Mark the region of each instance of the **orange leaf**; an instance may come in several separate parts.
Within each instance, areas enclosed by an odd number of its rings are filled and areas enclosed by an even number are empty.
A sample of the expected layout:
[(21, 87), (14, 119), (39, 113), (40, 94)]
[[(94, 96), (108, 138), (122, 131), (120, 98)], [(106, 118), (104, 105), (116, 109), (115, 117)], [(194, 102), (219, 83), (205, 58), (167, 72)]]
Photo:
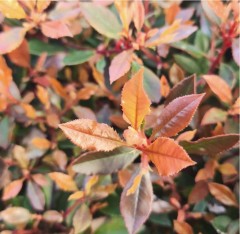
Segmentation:
[(17, 195), (20, 191), (22, 188), (24, 179), (23, 181), (23, 179), (19, 179), (14, 181), (13, 181), (6, 186), (3, 191), (2, 201), (3, 199), (3, 201), (8, 200), (17, 196)]
[(238, 173), (238, 172), (234, 166), (230, 163), (224, 163), (218, 166), (218, 170), (224, 175), (237, 175)]
[(184, 132), (178, 136), (176, 140), (177, 142), (182, 141), (191, 141), (194, 137), (197, 131), (197, 129), (194, 130), (190, 131), (188, 131)]
[(145, 136), (142, 132), (139, 132), (132, 128), (133, 127), (127, 127), (129, 128), (125, 130), (123, 134), (124, 138), (125, 138), (128, 145), (138, 145), (140, 146), (147, 145), (147, 140)]
[(27, 117), (31, 119), (35, 119), (37, 114), (36, 113), (36, 112), (32, 105), (31, 105), (27, 103), (21, 103), (20, 105), (24, 110)]
[(17, 0), (3, 0), (5, 1), (0, 1), (0, 11), (5, 17), (10, 18), (18, 19), (22, 19), (26, 17), (26, 15), (24, 11), (20, 5), (19, 4)]
[(234, 194), (227, 186), (220, 184), (212, 182), (211, 182), (208, 184), (210, 192), (217, 200), (226, 205), (233, 206), (237, 206), (237, 200)]
[(230, 115), (240, 115), (240, 98), (239, 96), (228, 112)]
[(29, 49), (28, 45), (27, 40), (24, 39), (19, 47), (9, 53), (8, 55), (11, 61), (12, 62), (17, 65), (22, 67), (29, 68), (30, 64), (30, 58)]
[(68, 200), (76, 200), (80, 199), (84, 197), (84, 192), (82, 191), (78, 191), (74, 193), (69, 196)]
[(161, 137), (157, 139), (150, 145), (144, 149), (142, 151), (147, 154), (151, 161), (154, 163), (157, 168), (160, 175), (167, 176), (172, 175), (187, 167), (195, 164), (195, 162), (191, 160), (191, 159), (182, 147), (178, 145), (175, 141), (169, 138)]
[(113, 148), (119, 147), (123, 145), (125, 145), (118, 135), (112, 128), (105, 124), (100, 124), (95, 121), (87, 119), (80, 119), (72, 121), (62, 124), (58, 125), (63, 131), (68, 138), (75, 144), (81, 147), (82, 149), (87, 150), (109, 151), (115, 149)]
[(44, 149), (44, 150), (48, 149), (51, 145), (51, 142), (44, 138), (37, 137), (32, 139), (32, 144), (36, 147), (40, 149)]
[(74, 180), (68, 175), (63, 173), (57, 172), (53, 172), (48, 174), (52, 180), (56, 183), (59, 188), (65, 191), (74, 191), (78, 190), (77, 186)]
[(128, 72), (131, 66), (132, 56), (133, 51), (131, 50), (127, 50), (129, 51), (124, 51), (119, 54), (116, 56), (114, 58), (111, 63), (110, 68), (109, 66), (110, 83), (112, 83), (121, 77)]
[(166, 106), (161, 113), (157, 122), (158, 125), (154, 128), (151, 138), (152, 138), (157, 135), (161, 136), (165, 136), (168, 137), (176, 135), (178, 132), (182, 130), (188, 125), (192, 118), (204, 95), (205, 94), (196, 94), (192, 95), (188, 95), (181, 97), (175, 99)]
[(168, 82), (165, 76), (163, 75), (160, 80), (161, 88), (161, 94), (163, 97), (167, 97), (170, 91), (170, 87)]
[(22, 27), (16, 27), (6, 31), (0, 33), (0, 54), (5, 54), (10, 52), (14, 50), (18, 47), (20, 46), (24, 39), (26, 33), (26, 29)]
[(178, 233), (179, 234), (192, 234), (194, 233), (192, 228), (189, 224), (185, 222), (181, 222), (176, 220), (174, 220), (174, 231)]
[(122, 100), (121, 104), (122, 106), (123, 112), (132, 125), (132, 127), (138, 130), (143, 121), (145, 117), (150, 111), (150, 107), (151, 103), (143, 87), (143, 69), (140, 69), (124, 86), (122, 92)]
[(87, 194), (89, 194), (91, 190), (92, 187), (98, 182), (99, 178), (99, 177), (95, 175), (96, 176), (91, 176), (87, 182), (85, 186), (86, 195)]
[(9, 87), (12, 81), (12, 70), (8, 67), (6, 62), (4, 58), (1, 55), (0, 57), (0, 96), (2, 96), (6, 97), (9, 92)]
[(37, 88), (37, 93), (36, 93), (38, 98), (41, 102), (44, 106), (45, 104), (46, 109), (49, 109), (50, 106), (49, 95), (46, 89), (41, 86), (38, 85)]
[(231, 89), (227, 83), (220, 77), (216, 75), (204, 75), (203, 78), (207, 83), (212, 91), (220, 100), (229, 104), (232, 102), (232, 96)]
[(42, 23), (41, 26), (42, 33), (46, 36), (52, 38), (57, 39), (59, 38), (68, 36), (71, 37), (73, 36), (69, 29), (65, 23), (61, 21), (57, 21), (58, 20), (54, 21), (50, 21)]

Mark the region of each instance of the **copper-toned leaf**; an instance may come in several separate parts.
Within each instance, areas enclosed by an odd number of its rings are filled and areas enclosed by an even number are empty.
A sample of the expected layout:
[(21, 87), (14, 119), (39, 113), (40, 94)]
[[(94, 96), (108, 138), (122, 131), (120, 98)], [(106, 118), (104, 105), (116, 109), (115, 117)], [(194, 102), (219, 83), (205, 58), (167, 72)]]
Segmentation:
[(91, 223), (92, 219), (92, 215), (87, 205), (86, 204), (82, 204), (78, 209), (76, 212), (73, 217), (73, 225), (75, 233), (81, 233), (89, 227)]
[(208, 155), (213, 156), (231, 148), (236, 144), (238, 143), (239, 139), (239, 135), (237, 134), (227, 134), (225, 135), (220, 135), (212, 137), (202, 138), (196, 141), (191, 142), (185, 141), (180, 142), (180, 145), (189, 153), (201, 155)]
[(158, 121), (158, 125), (154, 128), (152, 135), (152, 137), (157, 136), (166, 136), (168, 137), (176, 135), (179, 131), (183, 130), (190, 122), (204, 95), (205, 94), (196, 94), (192, 95), (189, 95), (181, 97), (175, 99), (164, 108), (160, 116)]
[(48, 174), (52, 180), (54, 180), (59, 188), (65, 191), (74, 191), (78, 190), (75, 182), (69, 175), (63, 173), (57, 172), (53, 172)]
[(36, 148), (45, 150), (49, 148), (51, 146), (51, 142), (44, 138), (38, 137), (36, 137), (32, 139), (32, 143)]
[(124, 147), (120, 147), (110, 152), (99, 152), (87, 153), (83, 155), (73, 162), (73, 167), (72, 165), (73, 170), (79, 173), (83, 173), (88, 175), (93, 174), (107, 174), (112, 173), (125, 168), (133, 162), (135, 158), (139, 155), (140, 151), (130, 148)]
[(14, 28), (9, 29), (11, 30), (5, 31), (0, 33), (0, 54), (5, 54), (10, 52), (14, 50), (19, 46), (20, 46), (24, 39), (26, 33), (26, 29), (22, 27), (16, 27)]
[(19, 47), (18, 47), (14, 50), (9, 53), (8, 56), (13, 63), (19, 66), (27, 68), (30, 66), (30, 58), (29, 49), (28, 45), (27, 40), (24, 39), (22, 43), (21, 43)]
[(12, 198), (16, 197), (21, 190), (23, 185), (23, 181), (24, 181), (23, 179), (20, 179), (10, 182), (7, 186), (6, 185), (3, 191), (2, 201), (3, 200), (8, 200)]
[(112, 83), (121, 77), (129, 71), (131, 66), (132, 55), (133, 51), (132, 50), (128, 50), (122, 52), (113, 58), (113, 59), (110, 65), (109, 70), (110, 79), (110, 83)]
[(227, 186), (213, 182), (211, 182), (208, 184), (210, 192), (217, 200), (226, 205), (233, 206), (237, 206), (237, 200), (235, 195), (234, 194)]
[(46, 89), (43, 87), (39, 85), (37, 87), (37, 91), (36, 93), (38, 98), (41, 102), (46, 108), (47, 109), (49, 109), (50, 105), (50, 101), (49, 96), (47, 89)]
[(240, 115), (240, 98), (239, 96), (228, 112), (230, 115)]
[(74, 143), (79, 146), (83, 149), (87, 150), (109, 151), (121, 146), (125, 144), (120, 138), (119, 136), (112, 128), (105, 124), (100, 124), (92, 120), (86, 119), (80, 119), (72, 121), (62, 124), (58, 125), (63, 131), (68, 138)]
[(38, 185), (31, 181), (28, 181), (27, 184), (27, 196), (33, 208), (40, 211), (44, 209), (45, 201), (45, 197), (43, 192)]
[(136, 145), (140, 146), (147, 145), (147, 141), (146, 137), (143, 133), (138, 131), (131, 127), (127, 127), (129, 128), (125, 130), (123, 134), (123, 135), (126, 140), (127, 144), (131, 146)]
[(214, 124), (218, 123), (219, 122), (225, 122), (227, 118), (228, 113), (225, 111), (221, 109), (213, 107), (214, 108), (210, 108), (205, 114), (201, 122), (201, 125)]
[(197, 131), (197, 129), (190, 131), (186, 131), (179, 135), (176, 140), (177, 142), (182, 141), (191, 141), (194, 137)]
[(122, 29), (122, 28), (116, 16), (106, 7), (104, 7), (100, 5), (88, 2), (83, 2), (85, 3), (81, 3), (81, 11), (84, 16), (92, 27), (101, 34), (108, 37), (113, 38), (118, 38)]
[(0, 11), (5, 17), (10, 18), (18, 19), (22, 19), (26, 17), (26, 14), (23, 9), (20, 5), (17, 0), (3, 0), (5, 1), (0, 1)]
[(152, 207), (153, 193), (152, 189), (152, 185), (149, 173), (145, 173), (141, 178), (141, 180), (135, 192), (135, 193), (127, 195), (127, 191), (129, 190), (132, 185), (136, 175), (134, 174), (129, 181), (122, 192), (120, 206), (121, 213), (124, 219), (126, 227), (127, 227), (129, 234), (135, 234), (147, 219), (151, 211)]
[(230, 104), (232, 101), (232, 96), (231, 89), (228, 84), (227, 84), (225, 80), (224, 80), (220, 77), (216, 75), (204, 75), (203, 78), (207, 83), (214, 94), (222, 101)]
[(192, 227), (187, 223), (183, 221), (182, 222), (175, 220), (174, 221), (174, 229), (176, 233), (181, 234), (194, 234)]
[(170, 87), (168, 81), (164, 75), (163, 74), (160, 80), (161, 86), (160, 85), (161, 89), (161, 94), (163, 97), (167, 97), (170, 91)]
[(132, 127), (138, 130), (143, 121), (145, 117), (150, 111), (150, 105), (151, 103), (148, 97), (143, 88), (143, 69), (142, 69), (136, 73), (124, 86), (122, 92), (122, 99), (121, 103), (123, 111), (123, 112), (127, 118), (131, 123)]
[[(195, 88), (195, 84), (196, 76), (194, 75), (192, 75), (178, 82), (177, 83), (170, 91), (169, 94), (166, 99), (165, 104), (171, 103), (170, 102), (178, 97), (184, 96), (186, 95), (195, 94), (196, 92)], [(177, 72), (178, 74), (180, 73), (178, 72)]]
[(48, 22), (43, 22), (41, 25), (41, 30), (44, 35), (50, 38), (57, 39), (63, 37), (67, 37), (65, 36), (71, 37), (73, 36), (65, 22), (59, 21), (46, 21)]
[(195, 164), (195, 162), (191, 160), (191, 159), (182, 147), (178, 145), (175, 141), (169, 138), (161, 137), (159, 137), (151, 144), (144, 149), (143, 148), (143, 152), (147, 154), (150, 159), (155, 165), (157, 167), (159, 175), (167, 176), (172, 175), (187, 167)]
[(190, 193), (188, 198), (188, 202), (191, 204), (194, 204), (199, 202), (205, 198), (208, 194), (209, 193), (208, 186), (207, 182), (202, 180), (202, 181), (197, 182), (194, 186)]
[(81, 119), (83, 118), (84, 119), (90, 119), (96, 121), (97, 119), (95, 114), (90, 108), (86, 107), (79, 106), (75, 106), (74, 108), (73, 106), (73, 111), (76, 116)]

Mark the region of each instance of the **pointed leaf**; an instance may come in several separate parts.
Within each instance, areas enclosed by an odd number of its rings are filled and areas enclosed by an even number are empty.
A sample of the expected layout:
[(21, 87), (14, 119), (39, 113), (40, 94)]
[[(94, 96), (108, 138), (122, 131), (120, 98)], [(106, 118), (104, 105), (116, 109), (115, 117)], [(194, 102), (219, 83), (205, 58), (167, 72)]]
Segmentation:
[(20, 5), (17, 0), (6, 0), (8, 1), (3, 0), (5, 1), (0, 1), (0, 11), (5, 17), (10, 18), (18, 19), (22, 19), (26, 17), (26, 14), (23, 9)]
[(229, 104), (231, 103), (233, 98), (232, 96), (231, 89), (228, 84), (227, 84), (225, 80), (224, 80), (220, 77), (216, 75), (204, 75), (203, 78), (207, 83), (212, 91), (220, 100)]
[(45, 201), (45, 197), (43, 192), (37, 184), (31, 181), (28, 181), (27, 186), (27, 197), (28, 197), (33, 208), (40, 211), (44, 209)]
[(115, 56), (110, 65), (109, 70), (110, 79), (110, 83), (112, 83), (124, 75), (130, 70), (132, 57), (132, 50), (127, 50), (129, 51), (124, 51), (119, 54), (116, 56)]
[(74, 180), (68, 175), (63, 173), (57, 172), (53, 172), (48, 174), (52, 180), (56, 183), (59, 188), (65, 191), (74, 191), (78, 190), (78, 189)]
[(208, 186), (207, 182), (203, 180), (201, 180), (197, 182), (191, 191), (188, 198), (188, 202), (191, 204), (194, 204), (199, 202), (205, 198), (208, 194), (209, 193)]
[(48, 22), (43, 22), (41, 25), (41, 30), (44, 35), (50, 38), (57, 39), (59, 38), (68, 36), (69, 37), (73, 37), (73, 36), (69, 29), (65, 23), (61, 21), (46, 21)]
[(89, 3), (84, 2), (86, 3), (81, 3), (81, 11), (84, 16), (92, 27), (101, 34), (110, 38), (118, 38), (122, 29), (122, 28), (116, 16), (106, 7), (96, 4), (87, 2)]
[(124, 86), (122, 92), (122, 100), (121, 104), (122, 106), (123, 112), (132, 125), (132, 127), (138, 130), (143, 121), (145, 117), (150, 111), (150, 105), (151, 103), (148, 97), (143, 88), (143, 69), (142, 69), (136, 73)]
[(119, 148), (112, 150), (114, 151), (106, 152), (100, 152), (86, 153), (76, 160), (73, 163), (72, 169), (77, 172), (79, 173), (83, 173), (88, 175), (93, 174), (109, 174), (125, 168), (133, 162), (139, 154), (140, 152), (137, 150), (131, 148), (123, 147), (119, 147)]
[(182, 147), (178, 145), (175, 141), (169, 138), (161, 137), (159, 137), (151, 144), (145, 149), (143, 149), (143, 152), (147, 154), (151, 161), (154, 163), (157, 168), (160, 175), (167, 176), (172, 175), (187, 167), (195, 164), (195, 162), (191, 160), (191, 159)]
[(23, 179), (20, 179), (10, 182), (7, 186), (6, 185), (3, 191), (2, 201), (3, 199), (3, 201), (8, 200), (12, 198), (16, 197), (21, 190), (23, 185), (23, 181), (24, 181)]
[(0, 35), (0, 54), (5, 54), (10, 52), (14, 50), (19, 46), (20, 46), (24, 39), (26, 33), (26, 29), (21, 27), (16, 27), (7, 31), (1, 32)]
[(129, 234), (135, 234), (147, 219), (151, 211), (152, 207), (153, 193), (152, 188), (152, 184), (149, 173), (145, 173), (141, 178), (141, 180), (138, 187), (134, 193), (127, 196), (127, 192), (132, 185), (136, 175), (134, 174), (129, 181), (122, 192), (120, 206), (121, 213), (124, 219), (126, 227), (127, 227)]
[(87, 119), (80, 119), (72, 121), (62, 124), (58, 125), (63, 131), (68, 138), (75, 144), (81, 147), (82, 149), (87, 150), (110, 151), (125, 144), (124, 143), (120, 138), (118, 134), (112, 128), (105, 124), (100, 124), (95, 121)]
[(237, 134), (227, 134), (223, 135), (220, 135), (212, 137), (202, 138), (196, 141), (191, 142), (189, 141), (183, 141), (179, 143), (188, 153), (193, 154), (204, 155), (208, 155), (213, 156), (231, 148), (236, 144), (238, 143), (239, 139), (239, 135)]
[(169, 103), (173, 100), (179, 97), (187, 95), (194, 94), (196, 93), (195, 86), (196, 75), (191, 75), (193, 76), (190, 76), (177, 83), (170, 91), (168, 96), (167, 97), (165, 101), (165, 105)]
[(74, 51), (70, 53), (66, 56), (65, 57), (63, 60), (64, 64), (67, 65), (78, 65), (83, 63), (87, 61), (94, 55), (94, 51), (90, 50), (87, 50), (83, 51)]
[(164, 136), (168, 137), (176, 135), (179, 131), (183, 130), (190, 122), (204, 95), (205, 94), (195, 94), (193, 95), (189, 95), (181, 97), (175, 99), (164, 108), (159, 118), (159, 120), (158, 124), (154, 130), (153, 131), (151, 138), (157, 135), (158, 136)]
[(233, 206), (237, 206), (237, 200), (235, 195), (234, 194), (227, 186), (220, 184), (212, 182), (211, 182), (208, 184), (210, 192), (217, 200), (226, 205)]

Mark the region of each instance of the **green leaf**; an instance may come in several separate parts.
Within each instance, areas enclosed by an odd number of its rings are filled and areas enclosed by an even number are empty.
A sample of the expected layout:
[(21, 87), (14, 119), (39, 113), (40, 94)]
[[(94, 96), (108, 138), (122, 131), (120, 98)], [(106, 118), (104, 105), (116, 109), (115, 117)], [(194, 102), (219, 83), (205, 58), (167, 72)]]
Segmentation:
[(187, 95), (194, 94), (196, 93), (195, 86), (196, 86), (195, 82), (196, 78), (196, 75), (194, 74), (184, 79), (175, 85), (171, 90), (165, 101), (165, 105), (169, 103), (173, 100), (179, 97)]
[(10, 127), (10, 121), (8, 117), (4, 117), (0, 122), (0, 147), (4, 149), (6, 149), (9, 143)]
[(237, 134), (227, 134), (223, 135), (220, 135), (212, 137), (202, 138), (197, 141), (189, 142), (191, 141), (184, 141), (178, 143), (189, 153), (200, 155), (206, 155), (215, 156), (215, 155), (227, 150), (234, 146), (239, 140), (239, 135)]
[(187, 43), (182, 41), (178, 42), (176, 42), (171, 44), (172, 47), (179, 49), (183, 51), (196, 58), (202, 58), (204, 55), (204, 53), (199, 49), (193, 45)]
[(162, 226), (167, 227), (171, 227), (172, 225), (170, 218), (168, 214), (163, 214), (165, 213), (161, 214), (162, 213), (158, 214), (153, 214), (155, 213), (151, 214), (150, 218), (149, 218), (152, 223), (161, 225)]
[(106, 7), (96, 4), (87, 2), (89, 3), (84, 2), (86, 3), (81, 3), (81, 11), (91, 26), (97, 31), (107, 37), (116, 39), (119, 37), (122, 30), (122, 27), (114, 13)]
[(43, 53), (47, 53), (49, 55), (54, 55), (60, 52), (66, 51), (65, 50), (65, 48), (57, 44), (50, 43), (46, 43), (36, 39), (32, 39), (34, 40), (29, 40), (29, 46), (30, 54), (39, 56), (40, 55)]
[(126, 185), (122, 193), (121, 197), (120, 206), (120, 210), (123, 217), (128, 230), (129, 234), (135, 234), (140, 228), (147, 219), (149, 216), (152, 209), (152, 204), (153, 196), (152, 185), (150, 176), (148, 172), (141, 177), (141, 180), (139, 184), (134, 193), (127, 196), (127, 192), (131, 187), (133, 183), (135, 178), (138, 174), (140, 172), (136, 171), (138, 172), (133, 174), (133, 175)]
[(120, 217), (116, 217), (111, 219), (110, 219), (105, 222), (101, 227), (96, 230), (95, 234), (128, 234), (127, 230), (126, 229), (122, 218)]
[(220, 66), (219, 72), (219, 76), (223, 78), (231, 88), (233, 88), (236, 82), (236, 75), (232, 67), (227, 64), (221, 63)]
[(201, 73), (201, 69), (199, 65), (198, 64), (195, 59), (189, 58), (188, 56), (182, 55), (174, 55), (174, 60), (175, 58), (176, 63), (189, 73), (191, 74), (195, 73), (199, 74)]
[(86, 50), (84, 51), (74, 51), (65, 56), (65, 58), (63, 60), (64, 64), (67, 65), (76, 65), (81, 64), (87, 61), (94, 55), (94, 51), (90, 50)]
[(222, 232), (226, 232), (227, 230), (227, 228), (231, 221), (231, 218), (225, 215), (221, 215), (216, 217), (211, 221), (212, 225), (216, 228), (215, 229)]
[(144, 78), (143, 82), (144, 88), (148, 96), (152, 102), (156, 102), (157, 103), (159, 102), (161, 97), (160, 88), (160, 81), (158, 77), (149, 69), (145, 67), (144, 68)]
[(200, 30), (198, 32), (197, 30), (196, 36), (194, 42), (195, 46), (200, 50), (204, 52), (207, 52), (209, 50), (210, 42), (208, 36), (205, 34)]
[(73, 170), (79, 173), (88, 174), (86, 175), (95, 174), (107, 174), (115, 172), (121, 169), (125, 168), (132, 163), (139, 154), (139, 151), (131, 148), (125, 147), (120, 147), (108, 152), (101, 152), (87, 153), (78, 158), (73, 164)]

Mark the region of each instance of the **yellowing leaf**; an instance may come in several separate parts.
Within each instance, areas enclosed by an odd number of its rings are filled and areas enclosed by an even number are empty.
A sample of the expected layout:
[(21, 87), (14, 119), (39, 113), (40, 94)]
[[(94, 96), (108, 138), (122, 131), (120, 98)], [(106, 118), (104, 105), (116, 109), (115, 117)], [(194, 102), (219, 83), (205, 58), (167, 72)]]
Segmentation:
[(98, 176), (94, 176), (90, 177), (90, 178), (87, 182), (85, 186), (86, 194), (89, 194), (91, 190), (92, 187), (98, 182), (99, 178)]
[(22, 189), (24, 179), (23, 181), (23, 179), (20, 179), (13, 181), (6, 186), (3, 191), (2, 201), (3, 199), (3, 201), (8, 200), (17, 196), (21, 189)]
[(142, 150), (145, 154), (147, 154), (150, 159), (155, 165), (157, 168), (160, 175), (167, 176), (172, 175), (187, 167), (195, 164), (195, 162), (191, 160), (191, 159), (182, 147), (178, 145), (175, 141), (169, 138), (161, 137), (157, 138), (153, 143)]
[(7, 102), (7, 97), (9, 94), (9, 88), (12, 81), (12, 70), (8, 67), (6, 61), (5, 63), (5, 59), (1, 56), (0, 57), (0, 97), (4, 98), (3, 99), (2, 101), (6, 100)]
[(50, 38), (57, 39), (63, 37), (67, 37), (65, 36), (71, 37), (73, 36), (68, 27), (64, 22), (60, 21), (48, 21), (41, 24), (41, 30), (44, 35)]
[(42, 12), (50, 5), (51, 1), (52, 0), (40, 0), (36, 1), (36, 7), (39, 13), (40, 12), (41, 13)]
[(68, 200), (77, 200), (83, 198), (85, 195), (86, 194), (82, 191), (78, 191), (74, 193), (69, 196)]
[(27, 117), (31, 119), (35, 119), (36, 117), (36, 112), (32, 105), (31, 105), (27, 103), (21, 103), (20, 105), (24, 110)]
[(14, 50), (19, 46), (20, 46), (24, 39), (26, 33), (26, 29), (21, 27), (16, 27), (7, 31), (1, 32), (0, 35), (0, 54), (5, 54), (10, 52)]
[(21, 19), (26, 17), (26, 15), (23, 9), (19, 4), (17, 0), (2, 0), (4, 1), (0, 1), (0, 11), (4, 16), (8, 18)]
[(37, 137), (32, 139), (32, 144), (36, 147), (40, 149), (46, 150), (47, 149), (51, 146), (51, 142), (44, 138), (41, 138)]
[(77, 120), (72, 121), (62, 124), (58, 125), (63, 131), (68, 138), (75, 144), (81, 147), (82, 149), (87, 150), (109, 151), (126, 144), (121, 139), (118, 135), (112, 128), (105, 124), (100, 124), (95, 121), (87, 119), (79, 119)]
[(240, 115), (240, 98), (239, 96), (228, 112), (230, 115)]
[(63, 173), (57, 172), (53, 172), (48, 174), (52, 180), (56, 183), (59, 188), (65, 191), (77, 191), (78, 189), (76, 184), (74, 180), (68, 175)]
[(128, 72), (131, 66), (131, 63), (133, 52), (132, 50), (127, 50), (129, 51), (124, 51), (119, 54), (118, 55), (114, 57), (109, 68), (110, 82), (112, 83), (121, 77)]
[(192, 234), (194, 233), (192, 228), (189, 224), (185, 222), (181, 222), (176, 220), (174, 220), (174, 229), (176, 233), (181, 234)]
[(130, 122), (133, 128), (137, 130), (138, 130), (143, 121), (145, 117), (150, 111), (150, 107), (151, 103), (143, 87), (143, 69), (142, 69), (136, 73), (124, 86), (122, 92), (122, 99), (121, 103), (124, 115), (125, 115)]
[(216, 75), (204, 75), (203, 78), (207, 83), (212, 91), (220, 100), (229, 104), (232, 102), (232, 96), (231, 89), (227, 83), (220, 77)]
[(50, 102), (48, 93), (46, 89), (39, 85), (37, 87), (37, 93), (36, 93), (38, 98), (41, 102), (46, 108), (47, 109), (49, 109), (50, 105)]
[(227, 186), (220, 184), (212, 182), (208, 183), (210, 192), (217, 200), (226, 205), (232, 206), (236, 206), (237, 204), (237, 200), (234, 194)]
[(163, 75), (160, 80), (161, 86), (160, 85), (161, 89), (161, 94), (163, 97), (167, 97), (170, 91), (170, 87), (168, 82), (165, 76)]
[(13, 156), (17, 161), (21, 168), (27, 169), (26, 168), (28, 167), (29, 163), (29, 159), (27, 155), (26, 150), (25, 148), (19, 145), (15, 145), (13, 149)]
[(224, 175), (234, 175), (238, 174), (238, 172), (234, 166), (230, 163), (224, 163), (218, 166), (218, 170)]

